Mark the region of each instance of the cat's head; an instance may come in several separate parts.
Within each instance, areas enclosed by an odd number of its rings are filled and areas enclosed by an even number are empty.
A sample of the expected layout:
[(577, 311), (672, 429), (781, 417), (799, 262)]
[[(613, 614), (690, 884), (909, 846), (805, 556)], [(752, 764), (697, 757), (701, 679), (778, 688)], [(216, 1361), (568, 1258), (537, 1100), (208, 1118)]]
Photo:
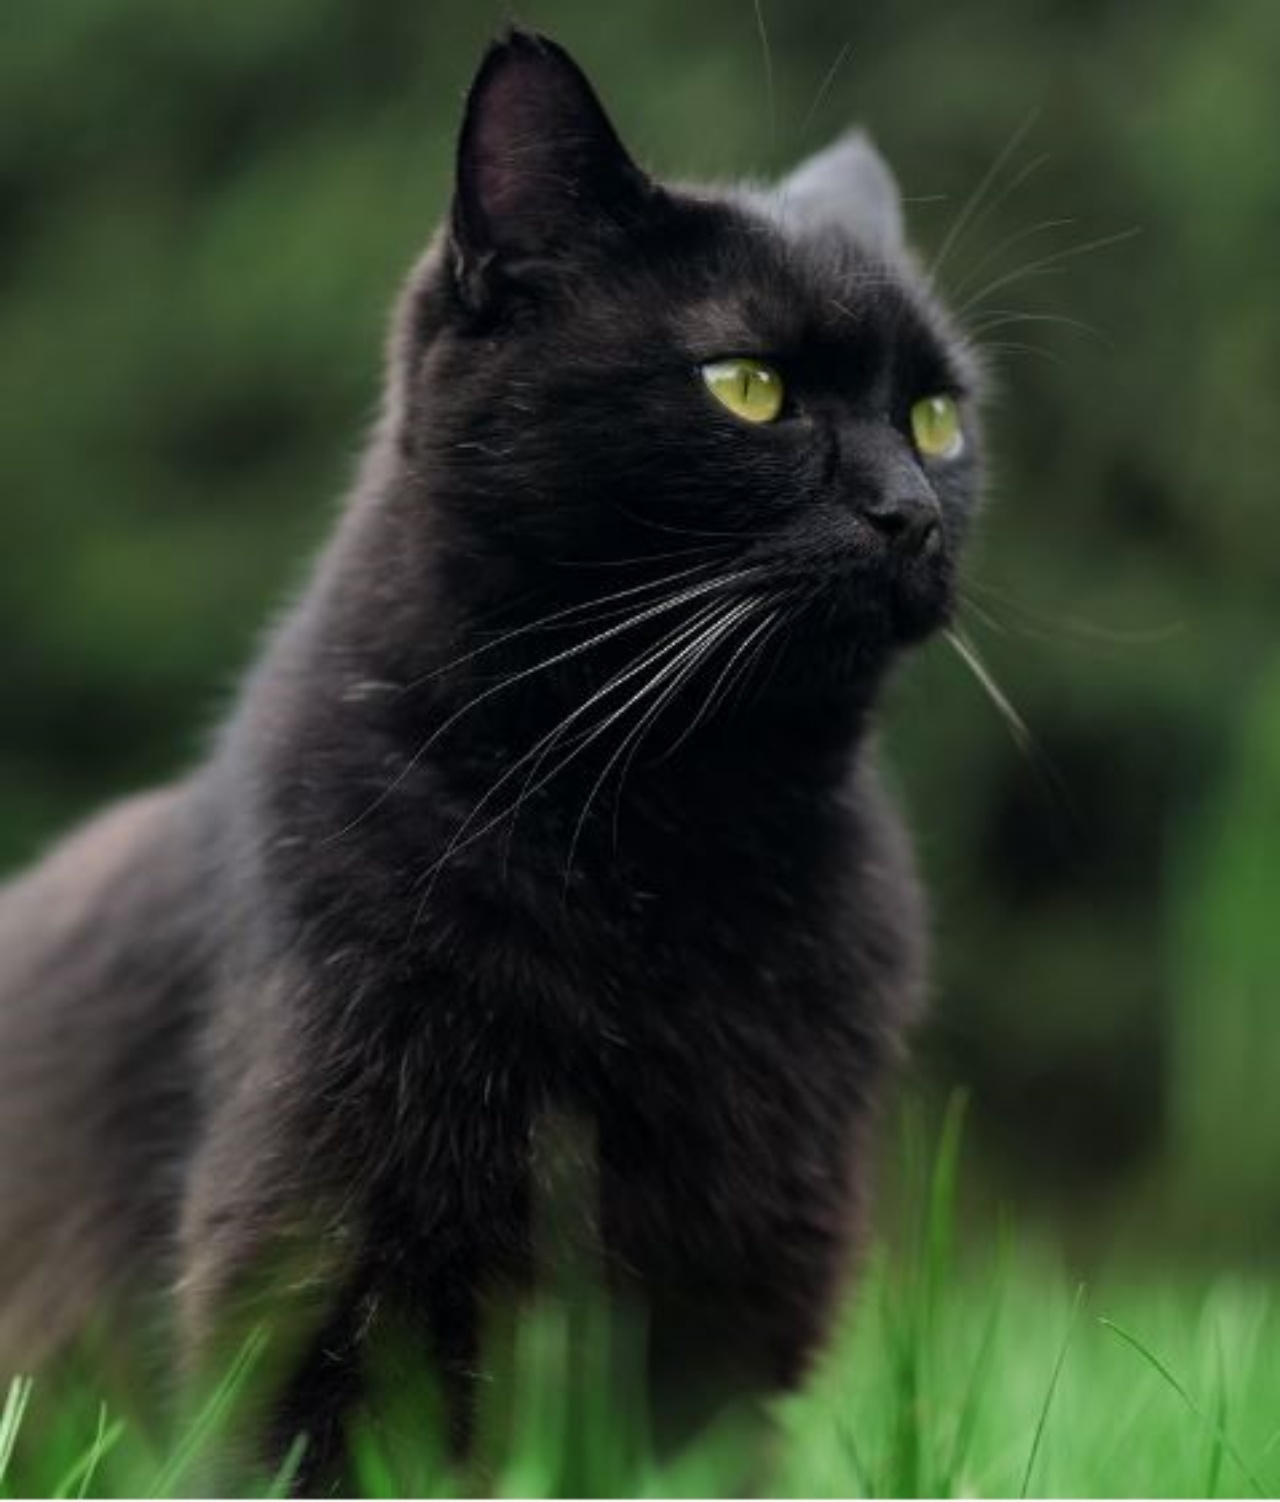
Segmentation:
[(460, 135), (454, 203), (445, 234), (415, 280), (399, 338), (399, 440), (458, 556), (481, 561), (497, 591), (566, 602), (631, 588), (641, 604), (647, 589), (693, 590), (685, 612), (742, 609), (738, 637), (770, 616), (788, 638), (829, 662), (872, 663), (944, 623), (952, 604), (956, 559), (978, 488), (974, 365), (906, 253), (898, 187), (867, 138), (853, 132), (773, 186), (719, 190), (657, 184), (631, 161), (579, 68), (553, 42), (516, 32), (490, 49), (472, 86)]

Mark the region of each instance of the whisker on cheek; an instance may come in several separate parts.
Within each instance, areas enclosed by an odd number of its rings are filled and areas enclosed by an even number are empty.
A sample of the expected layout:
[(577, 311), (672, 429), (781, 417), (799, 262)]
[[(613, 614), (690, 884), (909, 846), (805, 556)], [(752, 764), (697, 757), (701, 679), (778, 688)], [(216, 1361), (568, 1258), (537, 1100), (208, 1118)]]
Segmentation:
[[(514, 803), (476, 829), (470, 830), (477, 816), (529, 761), (550, 749), (572, 723), (667, 652), (679, 647), (703, 623), (701, 612), (693, 624), (679, 627), (639, 661), (611, 678), (584, 703), (564, 718), (534, 746), (505, 771), (476, 804), (448, 843), (442, 855), (432, 863), (422, 878), (427, 884), (410, 929), (410, 938), (422, 917), (439, 875), (456, 854), (469, 847), (496, 827), (573, 761), (649, 689), (647, 684), (582, 739), (569, 755), (530, 786), (526, 785)], [(632, 625), (708, 591), (704, 588), (686, 591), (674, 600), (641, 612), (627, 624)], [(740, 574), (716, 582), (719, 587), (739, 581)], [(718, 606), (714, 603), (706, 611), (714, 611)]]
[[(563, 891), (567, 891), (579, 842), (596, 795), (634, 737), (642, 737), (646, 726), (694, 674), (719, 641), (743, 615), (750, 612), (753, 602), (746, 601), (731, 609), (710, 625), (695, 641), (655, 675), (643, 690), (644, 698), (658, 690), (666, 679), (670, 681), (648, 713), (609, 758), (588, 792), (573, 832), (564, 867)], [(637, 694), (627, 707), (642, 696)]]
[(493, 697), (538, 674), (579, 656), (631, 629), (692, 599), (750, 577), (756, 571), (748, 569), (720, 579), (695, 584), (674, 597), (663, 600), (629, 616), (624, 620), (531, 666), (511, 674), (486, 688), (450, 715), (425, 739), (392, 780), (355, 819), (329, 837), (328, 843), (344, 838), (387, 800), (421, 764), (423, 759), (442, 737), (469, 713)]
[(713, 683), (702, 706), (679, 736), (668, 748), (660, 759), (665, 760), (673, 756), (680, 747), (685, 744), (701, 724), (710, 718), (718, 701), (724, 694), (726, 680), (732, 671), (759, 636), (775, 624), (778, 615), (776, 611), (769, 613), (764, 620), (756, 625), (736, 648)]
[(945, 638), (969, 670), (1007, 726), (1015, 742), (1024, 753), (1031, 754), (1035, 748), (1035, 741), (1027, 725), (998, 684), (972, 644), (955, 628), (948, 628), (944, 633)]

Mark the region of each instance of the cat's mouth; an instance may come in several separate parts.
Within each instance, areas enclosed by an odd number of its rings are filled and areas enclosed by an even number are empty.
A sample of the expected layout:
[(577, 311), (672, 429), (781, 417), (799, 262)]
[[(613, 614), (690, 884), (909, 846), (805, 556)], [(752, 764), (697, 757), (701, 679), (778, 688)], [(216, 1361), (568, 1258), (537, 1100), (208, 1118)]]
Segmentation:
[(954, 609), (954, 578), (949, 554), (939, 539), (936, 545), (915, 556), (901, 559), (888, 584), (889, 608), (899, 641), (907, 643), (919, 640), (946, 625)]
[(787, 591), (813, 630), (844, 645), (854, 640), (871, 648), (910, 644), (947, 625), (956, 601), (951, 551), (941, 530), (935, 530), (919, 547), (909, 548), (888, 545), (875, 539), (860, 538), (862, 544), (800, 553), (771, 561), (770, 578)]

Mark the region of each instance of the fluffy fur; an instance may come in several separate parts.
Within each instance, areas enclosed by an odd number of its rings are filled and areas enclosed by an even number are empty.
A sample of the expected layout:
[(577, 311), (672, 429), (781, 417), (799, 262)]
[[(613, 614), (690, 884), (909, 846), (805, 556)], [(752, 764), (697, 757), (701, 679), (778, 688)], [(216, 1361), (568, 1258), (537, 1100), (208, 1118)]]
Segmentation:
[[(863, 1228), (875, 1102), (920, 996), (921, 910), (904, 841), (870, 764), (868, 714), (898, 650), (943, 623), (975, 485), (977, 442), (968, 359), (904, 252), (897, 189), (867, 140), (852, 135), (774, 188), (661, 188), (632, 164), (578, 69), (551, 42), (516, 33), (490, 50), (467, 102), (452, 213), (405, 289), (391, 342), (386, 407), (343, 521), (303, 599), (271, 641), (207, 761), (173, 787), (110, 811), (0, 893), (0, 1359), (28, 1365), (76, 1336), (92, 1313), (163, 1286), (174, 1290), (184, 1359), (199, 1365), (242, 1318), (306, 1304), (275, 1429), (308, 1428), (323, 1458), (359, 1385), (363, 1349), (389, 1311), (442, 1364), (461, 1434), (483, 1305), (530, 1283), (533, 1206), (560, 1177), (565, 1121), (593, 1168), (555, 1210), (590, 1229), (614, 1287), (648, 1311), (655, 1401), (701, 1413), (732, 1395), (794, 1385), (820, 1344)], [(765, 357), (786, 376), (788, 404), (777, 422), (754, 427), (718, 406), (699, 379), (701, 363), (734, 354)], [(940, 390), (962, 402), (967, 443), (957, 460), (926, 462), (910, 440), (911, 403)]]

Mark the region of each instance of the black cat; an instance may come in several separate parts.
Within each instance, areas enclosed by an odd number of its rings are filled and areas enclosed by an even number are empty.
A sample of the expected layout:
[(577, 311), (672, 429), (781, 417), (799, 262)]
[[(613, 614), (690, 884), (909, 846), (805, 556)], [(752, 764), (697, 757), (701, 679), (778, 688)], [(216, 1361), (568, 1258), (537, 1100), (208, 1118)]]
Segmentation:
[(461, 1431), (483, 1305), (530, 1282), (533, 1207), (556, 1173), (545, 1124), (571, 1122), (594, 1159), (582, 1203), (556, 1206), (592, 1229), (612, 1286), (648, 1311), (654, 1401), (672, 1412), (797, 1383), (824, 1335), (864, 1226), (875, 1102), (921, 992), (922, 918), (904, 839), (873, 773), (867, 738), (878, 687), (899, 650), (943, 624), (978, 475), (972, 361), (904, 251), (898, 192), (870, 144), (851, 134), (772, 189), (663, 188), (630, 161), (580, 71), (554, 43), (517, 32), (490, 49), (466, 103), (451, 216), (409, 281), (391, 339), (386, 405), (344, 520), (309, 589), (272, 640), (208, 760), (180, 783), (110, 811), (0, 893), (0, 1361), (25, 1365), (66, 1343), (98, 1312), (164, 1286), (174, 1290), (185, 1359), (198, 1364), (245, 1318), (308, 1307), (276, 1430), (308, 1429), (321, 1464), (360, 1381), (362, 1353), (387, 1310), (416, 1331), (443, 1371)]

